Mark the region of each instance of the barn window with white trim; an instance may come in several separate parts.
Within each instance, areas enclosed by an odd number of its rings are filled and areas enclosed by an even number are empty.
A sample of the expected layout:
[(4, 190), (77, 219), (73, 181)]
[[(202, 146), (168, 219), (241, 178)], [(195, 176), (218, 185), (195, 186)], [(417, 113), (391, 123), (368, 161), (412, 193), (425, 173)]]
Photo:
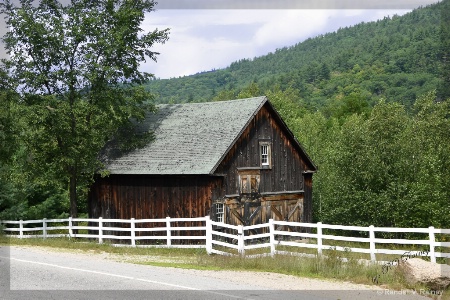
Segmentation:
[(216, 203), (215, 206), (216, 221), (219, 222), (224, 222), (224, 204), (222, 203)]
[(271, 154), (270, 143), (266, 142), (260, 142), (260, 157), (261, 167), (271, 168)]

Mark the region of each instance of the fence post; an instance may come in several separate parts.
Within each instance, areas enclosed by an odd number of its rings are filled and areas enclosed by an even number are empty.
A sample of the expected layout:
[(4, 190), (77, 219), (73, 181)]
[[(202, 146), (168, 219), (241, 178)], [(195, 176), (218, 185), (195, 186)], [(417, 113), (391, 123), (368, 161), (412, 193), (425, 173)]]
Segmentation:
[(69, 240), (73, 235), (73, 227), (72, 229), (73, 224), (72, 217), (69, 217), (69, 223), (67, 224), (69, 224), (68, 228), (69, 226), (68, 230), (69, 228)]
[(23, 221), (22, 218), (19, 222), (19, 236), (21, 240), (23, 237)]
[(212, 252), (212, 224), (211, 220), (209, 216), (207, 216), (205, 217), (206, 235), (206, 244), (205, 246), (207, 254), (211, 254)]
[(131, 244), (134, 248), (136, 246), (135, 239), (135, 218), (131, 218), (130, 227), (131, 234), (130, 232), (131, 238)]
[(370, 249), (370, 253), (371, 261), (374, 262), (376, 261), (375, 250), (375, 236), (374, 227), (375, 226), (371, 225), (369, 227), (369, 237)]
[(43, 220), (43, 239), (46, 239), (47, 237), (47, 220), (45, 217)]
[(103, 224), (102, 217), (99, 217), (98, 228), (98, 236), (99, 244), (102, 244), (103, 242)]
[(435, 227), (431, 226), (429, 228), (430, 249), (430, 253), (429, 251), (430, 259), (430, 261), (434, 263), (436, 263), (435, 248), (435, 239), (434, 228)]
[(274, 256), (276, 251), (275, 242), (275, 237), (274, 233), (275, 229), (273, 221), (273, 219), (269, 219), (269, 232), (270, 236), (269, 237), (270, 249), (270, 253), (272, 257)]
[(318, 255), (322, 255), (322, 222), (318, 222), (317, 225), (317, 243), (318, 249), (317, 247), (318, 253)]
[(238, 239), (238, 251), (239, 255), (243, 256), (245, 255), (244, 242), (244, 232), (243, 227), (242, 225), (238, 225), (238, 233), (237, 231)]
[(171, 226), (170, 217), (166, 217), (166, 221), (167, 237), (167, 247), (171, 247), (171, 228), (170, 228)]

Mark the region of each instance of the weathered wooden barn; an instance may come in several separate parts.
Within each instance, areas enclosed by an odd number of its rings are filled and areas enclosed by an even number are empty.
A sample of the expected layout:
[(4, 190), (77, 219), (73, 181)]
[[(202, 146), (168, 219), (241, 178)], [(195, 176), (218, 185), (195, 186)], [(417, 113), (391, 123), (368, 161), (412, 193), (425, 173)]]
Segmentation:
[(110, 173), (106, 178), (98, 177), (92, 187), (89, 196), (89, 215), (93, 218), (143, 219), (173, 217), (189, 218), (210, 215), (214, 220), (234, 224), (252, 225), (266, 222), (270, 219), (312, 222), (312, 176), (317, 168), (265, 96), (245, 99), (217, 102), (167, 105), (160, 105), (157, 113), (148, 115), (140, 130), (154, 132), (155, 139), (146, 146), (113, 159), (106, 160), (106, 166)]

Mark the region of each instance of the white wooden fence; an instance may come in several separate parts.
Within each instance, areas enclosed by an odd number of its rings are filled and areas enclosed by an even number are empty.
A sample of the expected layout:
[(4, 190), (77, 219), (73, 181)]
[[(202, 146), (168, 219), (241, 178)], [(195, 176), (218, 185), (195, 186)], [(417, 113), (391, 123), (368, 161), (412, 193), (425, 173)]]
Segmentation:
[[(260, 255), (288, 254), (298, 254), (298, 252), (290, 252), (281, 249), (313, 248), (319, 256), (323, 250), (329, 249), (369, 254), (371, 261), (376, 261), (376, 254), (386, 254), (403, 255), (407, 249), (395, 250), (377, 247), (378, 244), (417, 245), (429, 255), (431, 262), (436, 262), (436, 258), (450, 258), (450, 229), (437, 229), (433, 227), (423, 228), (401, 228), (348, 226), (317, 223), (301, 223), (270, 220), (269, 223), (250, 226), (236, 226), (213, 221), (208, 216), (197, 218), (133, 219), (84, 219), (78, 218), (19, 221), (0, 221), (0, 226), (8, 237), (21, 238), (38, 237), (42, 238), (61, 237), (97, 239), (99, 243), (103, 243), (106, 239), (111, 242), (117, 240), (129, 240), (129, 244), (118, 244), (122, 246), (144, 247), (147, 245), (140, 245), (140, 241), (149, 240), (159, 241), (159, 245), (151, 245), (151, 247), (206, 248), (207, 253), (214, 253), (224, 255), (233, 255), (234, 251), (241, 255), (246, 255), (246, 251), (254, 249), (266, 249), (267, 251)], [(389, 239), (375, 236), (381, 232), (390, 233), (417, 233), (427, 238), (421, 239)], [(324, 243), (328, 240), (362, 243), (369, 246), (362, 248), (332, 246)], [(357, 237), (327, 234), (322, 233), (324, 229), (329, 230), (355, 231), (368, 237)], [(191, 240), (187, 245), (172, 242), (176, 240), (181, 241)], [(191, 222), (202, 225), (184, 226), (176, 226)], [(110, 226), (109, 223), (119, 223), (123, 226)], [(153, 227), (146, 227), (147, 223), (153, 223)], [(89, 222), (91, 226), (78, 224)], [(190, 242), (195, 239), (195, 243)], [(447, 252), (442, 251), (446, 248)]]

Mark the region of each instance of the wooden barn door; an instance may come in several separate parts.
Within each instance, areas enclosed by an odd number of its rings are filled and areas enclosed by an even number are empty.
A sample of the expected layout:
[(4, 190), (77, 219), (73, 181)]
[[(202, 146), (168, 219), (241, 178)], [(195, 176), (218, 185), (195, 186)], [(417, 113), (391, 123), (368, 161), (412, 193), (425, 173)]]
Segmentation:
[(245, 202), (238, 205), (229, 205), (229, 214), (230, 218), (229, 223), (235, 225), (239, 225), (248, 226), (261, 223), (261, 207), (260, 202)]
[(270, 218), (278, 221), (297, 222), (302, 222), (304, 209), (303, 202), (303, 197), (295, 199), (266, 200), (262, 202), (264, 219), (263, 222), (268, 222)]

